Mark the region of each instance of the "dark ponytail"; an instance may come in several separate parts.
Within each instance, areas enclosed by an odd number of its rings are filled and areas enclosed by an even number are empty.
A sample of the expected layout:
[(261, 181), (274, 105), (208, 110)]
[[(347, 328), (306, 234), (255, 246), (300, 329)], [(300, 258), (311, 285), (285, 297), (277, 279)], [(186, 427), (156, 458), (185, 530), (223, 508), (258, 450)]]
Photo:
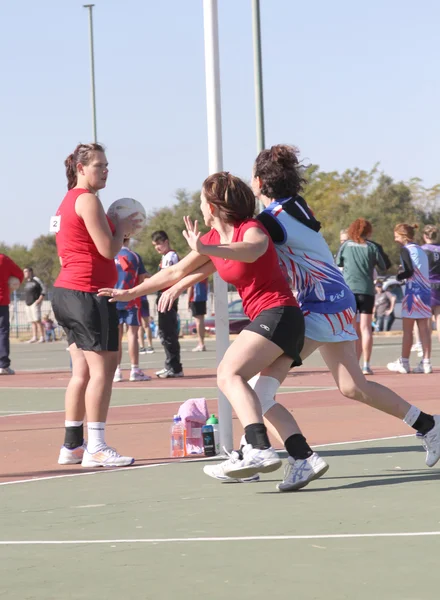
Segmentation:
[(75, 149), (73, 153), (68, 156), (64, 162), (66, 169), (67, 185), (68, 191), (77, 185), (77, 164), (80, 163), (84, 165), (88, 165), (92, 159), (93, 154), (96, 152), (105, 152), (104, 148), (101, 144), (94, 143), (88, 144), (79, 144)]

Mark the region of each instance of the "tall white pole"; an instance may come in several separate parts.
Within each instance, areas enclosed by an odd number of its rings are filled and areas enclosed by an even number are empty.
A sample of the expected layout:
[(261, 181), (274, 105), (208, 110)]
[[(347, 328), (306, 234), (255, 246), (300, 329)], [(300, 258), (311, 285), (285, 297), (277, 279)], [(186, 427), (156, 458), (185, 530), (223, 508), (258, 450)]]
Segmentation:
[(92, 114), (93, 142), (97, 143), (97, 130), (96, 107), (95, 78), (94, 57), (94, 47), (93, 24), (93, 10), (94, 4), (87, 4), (82, 6), (88, 9), (89, 15), (89, 29), (90, 51), (91, 80), (91, 94)]
[[(217, 0), (203, 0), (204, 18), (205, 62), (207, 114), (209, 174), (215, 173), (223, 170), (222, 141), (220, 84), (218, 25), (218, 11)], [(221, 361), (229, 345), (229, 328), (228, 305), (227, 284), (215, 273), (214, 278), (216, 348), (217, 365)], [(232, 420), (232, 407), (222, 392), (218, 390), (219, 425), (220, 431), (220, 446), (229, 451), (233, 449)]]

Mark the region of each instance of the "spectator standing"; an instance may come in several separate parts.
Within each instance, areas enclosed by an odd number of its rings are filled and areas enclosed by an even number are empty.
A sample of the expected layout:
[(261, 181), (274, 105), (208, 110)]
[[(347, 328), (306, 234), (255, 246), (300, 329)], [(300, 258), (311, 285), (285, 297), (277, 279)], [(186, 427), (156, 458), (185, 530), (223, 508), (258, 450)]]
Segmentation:
[(43, 283), (39, 278), (35, 276), (32, 267), (28, 267), (24, 269), (25, 284), (24, 289), (27, 321), (32, 323), (32, 337), (27, 343), (45, 343), (45, 332), (42, 320), (42, 303), (45, 297), (46, 293), (45, 287)]
[[(160, 378), (170, 378), (183, 377), (183, 371), (180, 356), (180, 348), (178, 328), (178, 300), (176, 300), (170, 310), (158, 313), (158, 319), (159, 337), (166, 353), (165, 367), (155, 374)], [(152, 233), (152, 243), (157, 252), (162, 255), (160, 266), (160, 271), (178, 263), (179, 258), (176, 252), (171, 247), (167, 233), (163, 229)], [(161, 293), (160, 291), (157, 296), (157, 302), (158, 304)]]
[(14, 370), (10, 367), (11, 362), (9, 357), (10, 351), (10, 320), (9, 315), (10, 293), (9, 285), (8, 281), (10, 277), (16, 277), (21, 283), (23, 280), (23, 271), (14, 261), (4, 254), (0, 254), (0, 375), (11, 375), (15, 374)]
[(198, 345), (191, 351), (196, 352), (206, 351), (204, 340), (205, 338), (205, 321), (208, 293), (208, 278), (198, 283), (188, 289), (188, 301), (191, 312), (195, 320), (198, 339)]
[[(128, 353), (131, 362), (130, 381), (148, 381), (152, 379), (139, 368), (139, 353), (138, 332), (140, 324), (140, 303), (138, 299), (127, 302), (117, 302), (116, 307), (118, 312), (119, 324), (119, 338), (118, 365), (115, 372), (113, 382), (121, 382), (123, 379), (121, 368), (122, 350), (122, 340), (125, 324), (127, 328)], [(129, 289), (143, 282), (147, 275), (147, 273), (140, 256), (128, 247), (129, 239), (125, 238), (121, 249), (115, 257), (115, 262), (118, 274), (118, 281), (116, 285), (116, 289)]]
[(390, 331), (392, 325), (395, 319), (394, 314), (394, 310), (396, 299), (394, 295), (389, 292), (383, 290), (383, 286), (381, 282), (376, 282), (375, 287), (376, 291), (374, 309), (374, 318), (376, 325), (376, 331), (380, 332), (383, 331)]
[(440, 342), (440, 245), (438, 242), (438, 229), (433, 225), (426, 225), (423, 231), (423, 236), (425, 244), (422, 247), (428, 257), (429, 269), (429, 278), (431, 289), (431, 308), (433, 317), (436, 323), (437, 333), (438, 338)]
[(54, 321), (51, 319), (49, 314), (46, 314), (44, 317), (42, 322), (44, 327), (45, 333), (45, 341), (47, 342), (54, 341), (56, 340), (55, 335), (55, 330)]
[(338, 252), (336, 259), (337, 265), (343, 268), (344, 278), (355, 296), (359, 318), (356, 322), (356, 331), (358, 335), (357, 348), (358, 359), (363, 354), (364, 361), (362, 371), (364, 375), (372, 375), (373, 373), (370, 367), (370, 361), (373, 343), (372, 326), (372, 320), (375, 298), (374, 281), (374, 270), (376, 266), (382, 271), (386, 270), (386, 262), (378, 246), (368, 239), (372, 233), (372, 223), (360, 217), (352, 223), (348, 229), (349, 240), (343, 243)]

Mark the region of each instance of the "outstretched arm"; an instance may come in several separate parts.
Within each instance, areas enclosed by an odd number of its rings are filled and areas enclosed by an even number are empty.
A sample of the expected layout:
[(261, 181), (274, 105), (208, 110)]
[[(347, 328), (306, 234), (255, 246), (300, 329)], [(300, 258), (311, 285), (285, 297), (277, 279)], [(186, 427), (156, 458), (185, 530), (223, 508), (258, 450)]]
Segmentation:
[(150, 294), (159, 291), (164, 288), (172, 286), (194, 270), (201, 267), (210, 260), (208, 256), (203, 256), (194, 251), (191, 252), (178, 263), (162, 270), (133, 288), (126, 290), (122, 290), (111, 288), (104, 288), (100, 289), (98, 295), (111, 297), (110, 302), (126, 302), (146, 294)]
[(184, 291), (193, 285), (203, 280), (216, 271), (214, 264), (210, 261), (201, 267), (202, 268), (197, 269), (185, 277), (170, 288), (163, 292), (158, 303), (158, 310), (161, 312), (166, 312), (172, 307), (177, 297)]

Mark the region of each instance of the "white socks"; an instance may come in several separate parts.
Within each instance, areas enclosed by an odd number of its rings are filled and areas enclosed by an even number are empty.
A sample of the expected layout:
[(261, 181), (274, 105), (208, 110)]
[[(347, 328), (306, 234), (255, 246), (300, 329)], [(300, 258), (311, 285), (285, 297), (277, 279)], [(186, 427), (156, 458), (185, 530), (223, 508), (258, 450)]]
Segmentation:
[(106, 446), (105, 439), (105, 423), (99, 422), (89, 422), (87, 426), (88, 432), (87, 449), (90, 454), (92, 454), (102, 449)]

